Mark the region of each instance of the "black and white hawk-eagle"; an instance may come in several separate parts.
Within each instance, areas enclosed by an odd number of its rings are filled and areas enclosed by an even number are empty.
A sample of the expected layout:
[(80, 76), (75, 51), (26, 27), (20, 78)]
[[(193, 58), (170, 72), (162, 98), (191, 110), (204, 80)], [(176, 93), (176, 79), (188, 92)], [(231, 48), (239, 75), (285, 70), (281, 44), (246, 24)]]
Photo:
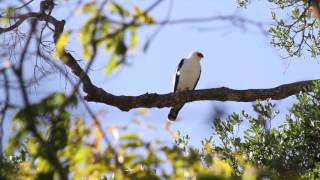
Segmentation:
[[(179, 64), (177, 68), (174, 80), (174, 89), (173, 91), (174, 93), (187, 90), (194, 90), (199, 80), (201, 73), (201, 69), (200, 60), (204, 57), (202, 53), (198, 52), (191, 52), (188, 56), (188, 57), (182, 59)], [(168, 120), (173, 121), (175, 121), (177, 117), (179, 112), (184, 105), (185, 104), (183, 104), (176, 106), (172, 107), (168, 115)]]

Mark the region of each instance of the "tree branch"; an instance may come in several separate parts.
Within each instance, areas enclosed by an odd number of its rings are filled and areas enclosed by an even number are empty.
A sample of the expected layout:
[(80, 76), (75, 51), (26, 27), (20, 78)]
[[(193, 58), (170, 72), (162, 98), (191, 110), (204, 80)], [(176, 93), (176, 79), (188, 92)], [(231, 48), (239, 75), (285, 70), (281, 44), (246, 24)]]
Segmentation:
[(160, 94), (152, 93), (151, 94), (147, 93), (139, 96), (116, 96), (108, 93), (101, 89), (96, 89), (87, 91), (87, 96), (84, 98), (88, 101), (94, 102), (98, 102), (114, 106), (124, 111), (129, 111), (130, 109), (142, 107), (149, 108), (156, 107), (158, 108), (169, 107), (183, 103), (195, 101), (211, 100), (222, 101), (250, 102), (257, 100), (265, 100), (269, 98), (273, 100), (280, 100), (300, 92), (304, 92), (309, 91), (312, 84), (317, 80), (307, 80), (309, 81), (293, 82), (295, 83), (285, 84), (274, 88), (268, 89), (257, 89), (237, 90), (224, 87), (217, 88), (188, 91), (177, 93)]

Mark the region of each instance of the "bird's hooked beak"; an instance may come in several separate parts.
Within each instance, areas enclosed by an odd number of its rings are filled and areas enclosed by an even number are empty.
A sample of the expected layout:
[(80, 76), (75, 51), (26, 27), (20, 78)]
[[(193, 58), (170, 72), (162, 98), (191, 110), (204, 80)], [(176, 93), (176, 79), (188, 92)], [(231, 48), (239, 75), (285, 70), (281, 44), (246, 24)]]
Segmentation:
[(198, 57), (203, 58), (204, 57), (202, 53), (198, 52), (196, 53)]

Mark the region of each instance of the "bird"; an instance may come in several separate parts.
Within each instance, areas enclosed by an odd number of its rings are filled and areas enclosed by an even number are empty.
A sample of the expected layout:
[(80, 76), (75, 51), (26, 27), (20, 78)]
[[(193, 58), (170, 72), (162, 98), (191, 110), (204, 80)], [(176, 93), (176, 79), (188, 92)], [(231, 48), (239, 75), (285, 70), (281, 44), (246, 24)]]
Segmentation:
[(320, 19), (320, 5), (319, 7), (320, 0), (309, 0), (308, 3), (309, 7), (308, 8), (308, 14), (313, 17), (317, 19)]
[[(178, 65), (174, 78), (173, 89), (173, 93), (182, 92), (180, 91), (194, 90), (200, 78), (201, 73), (201, 69), (200, 60), (204, 57), (203, 54), (197, 51), (193, 51), (185, 58), (182, 59)], [(171, 121), (175, 121), (177, 117), (179, 112), (184, 105), (185, 104), (179, 104), (181, 105), (173, 106), (170, 110), (170, 111), (168, 115), (168, 120)]]

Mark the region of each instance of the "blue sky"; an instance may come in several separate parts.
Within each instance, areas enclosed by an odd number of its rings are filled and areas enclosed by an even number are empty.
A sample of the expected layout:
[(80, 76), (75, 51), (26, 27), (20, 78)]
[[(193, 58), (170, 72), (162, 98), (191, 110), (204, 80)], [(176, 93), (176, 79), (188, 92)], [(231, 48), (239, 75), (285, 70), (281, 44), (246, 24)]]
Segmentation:
[[(172, 88), (172, 78), (179, 61), (191, 51), (197, 50), (203, 53), (205, 57), (202, 61), (202, 74), (197, 89), (218, 87), (224, 86), (237, 89), (260, 88), (271, 88), (286, 83), (303, 80), (316, 79), (320, 77), (318, 60), (305, 56), (301, 58), (284, 59), (280, 58), (280, 51), (271, 46), (269, 37), (263, 36), (254, 26), (248, 26), (246, 31), (233, 26), (228, 22), (218, 21), (199, 24), (188, 24), (172, 25), (165, 27), (152, 43), (148, 51), (143, 53), (139, 50), (129, 59), (130, 65), (124, 67), (116, 73), (106, 77), (103, 72), (103, 68), (107, 61), (108, 55), (101, 53), (93, 67), (90, 75), (94, 83), (109, 92), (118, 95), (139, 95), (147, 92), (168, 93)], [(246, 9), (237, 9), (235, 1), (205, 0), (200, 1), (192, 0), (174, 0), (171, 19), (189, 18), (236, 14), (249, 19), (264, 22), (271, 22), (270, 11), (271, 6), (268, 2), (255, 1)], [(208, 122), (214, 105), (224, 107), (228, 113), (239, 112), (243, 109), (251, 112), (251, 103), (199, 101), (187, 104), (180, 112), (180, 120), (172, 124), (172, 129), (180, 131), (184, 134), (188, 134), (192, 137), (191, 144), (196, 146), (200, 144), (200, 140), (212, 134), (211, 126)], [(158, 138), (173, 142), (168, 133), (163, 129), (169, 109), (165, 108), (160, 109), (152, 108), (148, 117), (137, 117), (148, 123), (154, 124), (154, 129), (144, 132), (144, 138)], [(123, 112), (113, 107), (102, 104), (90, 103), (97, 111), (103, 110), (107, 112), (101, 120), (105, 126), (113, 124), (131, 124), (132, 119), (136, 118), (136, 109), (129, 112)], [(65, 87), (64, 79), (54, 76), (37, 89), (46, 91), (55, 89), (64, 91)], [(156, 19), (165, 19), (169, 0), (166, 0), (162, 5), (151, 13)], [(281, 113), (286, 113), (295, 98), (289, 98), (281, 101), (275, 101), (279, 108)], [(139, 33), (141, 43), (154, 31), (154, 27), (144, 27)], [(151, 1), (129, 0), (122, 0), (126, 5), (131, 6), (136, 4), (146, 8)], [(63, 0), (57, 5), (60, 9), (56, 15), (62, 18), (66, 15), (63, 12), (69, 8)], [(75, 51), (75, 56), (80, 57), (78, 40), (69, 43), (68, 48)], [(79, 20), (74, 19), (66, 24), (67, 29), (79, 27)], [(210, 28), (215, 30), (202, 31), (198, 28)], [(131, 128), (136, 132), (142, 132), (140, 128)]]

